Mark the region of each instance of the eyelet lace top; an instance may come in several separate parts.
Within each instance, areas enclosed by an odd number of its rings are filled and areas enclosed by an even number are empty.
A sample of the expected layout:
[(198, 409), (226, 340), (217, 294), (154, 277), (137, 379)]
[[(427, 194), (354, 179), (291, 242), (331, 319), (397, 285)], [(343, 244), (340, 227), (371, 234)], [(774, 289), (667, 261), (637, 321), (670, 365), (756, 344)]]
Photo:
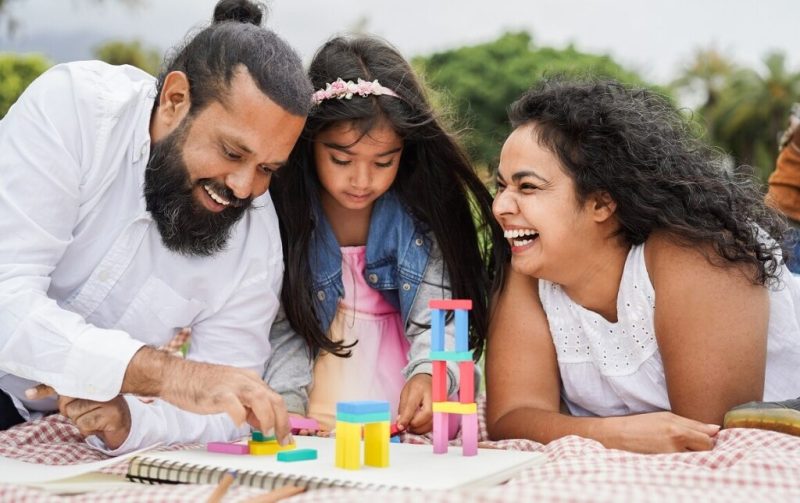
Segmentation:
[[(557, 355), (562, 385), (562, 395), (573, 415), (615, 416), (670, 409), (663, 366), (654, 331), (655, 292), (649, 278), (644, 258), (644, 244), (631, 247), (626, 260), (617, 299), (617, 322), (613, 323), (572, 301), (558, 284), (539, 280), (540, 298), (546, 314)], [(783, 276), (786, 282), (782, 288), (770, 292), (771, 308), (769, 330), (765, 400), (789, 399), (800, 396), (800, 379), (795, 371), (800, 365), (800, 281), (785, 270)]]

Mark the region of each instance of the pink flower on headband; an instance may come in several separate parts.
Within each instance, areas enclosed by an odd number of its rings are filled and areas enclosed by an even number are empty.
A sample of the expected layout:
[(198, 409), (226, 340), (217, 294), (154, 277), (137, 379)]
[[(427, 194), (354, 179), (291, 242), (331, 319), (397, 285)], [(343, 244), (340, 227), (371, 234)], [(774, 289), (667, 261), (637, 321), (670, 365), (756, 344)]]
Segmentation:
[(396, 93), (390, 89), (381, 85), (377, 79), (370, 82), (359, 78), (356, 83), (349, 81), (345, 82), (341, 78), (337, 78), (337, 80), (331, 83), (327, 83), (325, 89), (317, 90), (312, 96), (312, 100), (314, 104), (318, 104), (327, 99), (351, 99), (354, 94), (364, 97), (371, 95), (385, 95), (395, 97), (399, 97)]

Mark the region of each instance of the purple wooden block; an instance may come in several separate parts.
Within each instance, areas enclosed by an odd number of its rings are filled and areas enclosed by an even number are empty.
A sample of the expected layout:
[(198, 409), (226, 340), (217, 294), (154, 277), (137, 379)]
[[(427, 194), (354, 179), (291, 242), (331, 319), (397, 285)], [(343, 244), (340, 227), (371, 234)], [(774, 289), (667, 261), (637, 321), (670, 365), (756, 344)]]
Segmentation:
[(462, 454), (465, 456), (472, 456), (477, 455), (478, 433), (478, 423), (477, 414), (468, 414), (462, 416), (461, 430), (462, 434)]
[(434, 454), (438, 454), (447, 453), (448, 447), (448, 414), (441, 412), (433, 412), (433, 450)]
[(219, 442), (209, 442), (207, 445), (207, 451), (212, 452), (228, 454), (245, 455), (249, 455), (249, 446), (246, 444)]

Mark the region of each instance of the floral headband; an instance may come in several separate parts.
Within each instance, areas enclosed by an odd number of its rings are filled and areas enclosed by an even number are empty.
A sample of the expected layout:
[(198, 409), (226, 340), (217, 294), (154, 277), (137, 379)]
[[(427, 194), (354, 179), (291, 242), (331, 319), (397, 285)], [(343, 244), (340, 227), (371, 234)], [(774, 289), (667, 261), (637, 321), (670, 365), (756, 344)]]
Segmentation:
[(381, 85), (377, 79), (370, 82), (359, 78), (356, 83), (349, 81), (345, 82), (341, 78), (337, 78), (337, 80), (331, 83), (327, 83), (325, 89), (318, 89), (312, 96), (313, 103), (318, 105), (323, 101), (329, 99), (351, 99), (354, 94), (364, 97), (371, 95), (386, 95), (394, 97), (399, 97), (395, 92), (388, 88)]

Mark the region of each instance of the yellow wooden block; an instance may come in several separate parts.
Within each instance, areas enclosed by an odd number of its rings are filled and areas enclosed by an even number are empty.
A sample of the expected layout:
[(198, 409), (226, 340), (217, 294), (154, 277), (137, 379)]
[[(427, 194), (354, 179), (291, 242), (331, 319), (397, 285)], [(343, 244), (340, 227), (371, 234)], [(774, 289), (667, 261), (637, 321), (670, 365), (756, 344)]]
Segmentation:
[(361, 425), (356, 423), (349, 423), (341, 421), (337, 421), (335, 426), (336, 432), (336, 466), (341, 468), (355, 470), (360, 469), (361, 429)]
[(464, 414), (462, 415), (477, 413), (477, 407), (476, 403), (445, 402), (434, 402), (432, 406), (433, 412), (439, 412), (459, 414)]
[(292, 443), (282, 447), (277, 441), (257, 441), (249, 440), (248, 443), (251, 455), (274, 455), (281, 451), (293, 450), (296, 449), (296, 444)]
[(389, 467), (390, 422), (386, 421), (382, 422), (371, 423), (364, 425), (365, 457), (365, 464), (369, 466), (380, 467)]

